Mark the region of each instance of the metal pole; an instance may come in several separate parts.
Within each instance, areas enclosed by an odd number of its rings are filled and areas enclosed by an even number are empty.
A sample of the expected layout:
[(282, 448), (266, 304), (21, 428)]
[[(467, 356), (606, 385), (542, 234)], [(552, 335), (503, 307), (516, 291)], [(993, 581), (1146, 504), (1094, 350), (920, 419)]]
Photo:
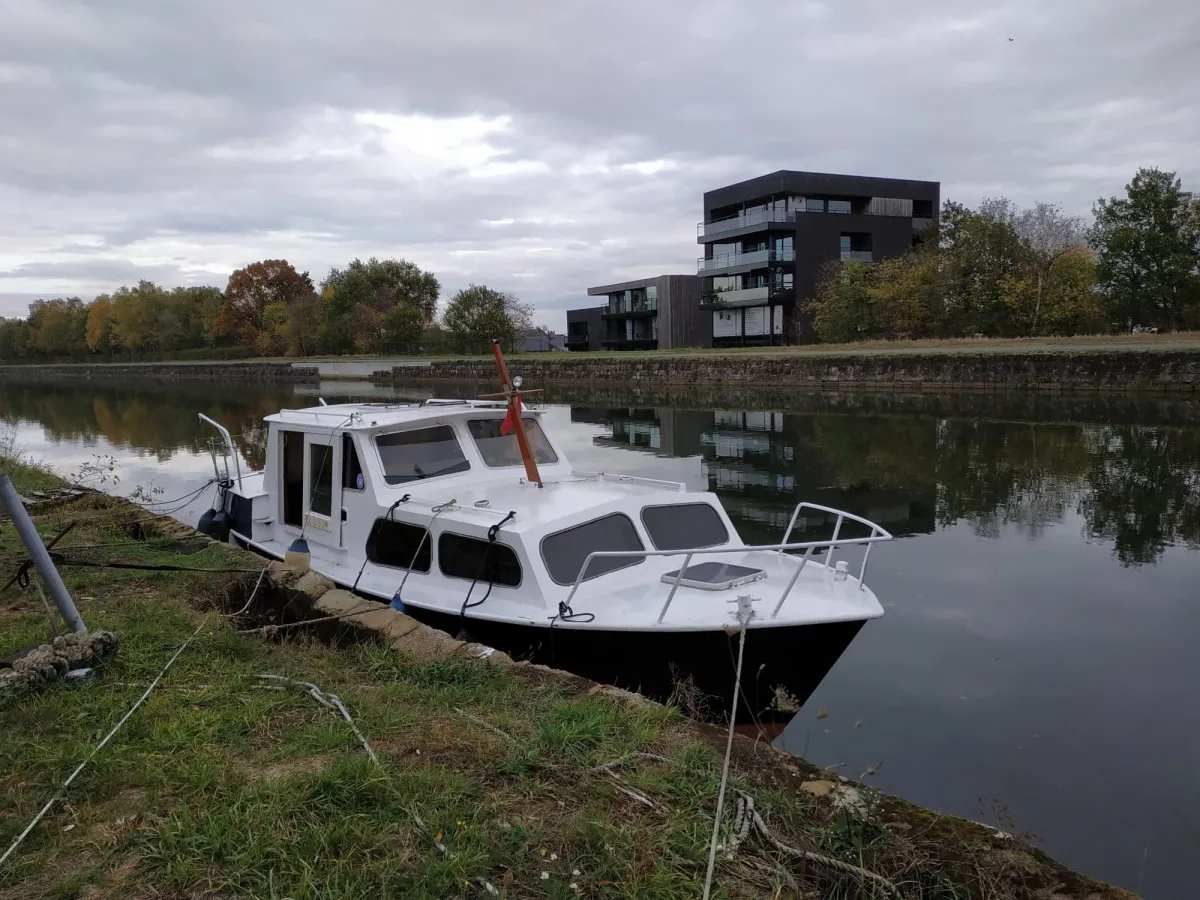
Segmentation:
[(9, 477), (4, 475), (0, 477), (0, 500), (9, 515), (41, 578), (67, 625), (75, 632), (87, 632), (86, 627), (52, 560)]

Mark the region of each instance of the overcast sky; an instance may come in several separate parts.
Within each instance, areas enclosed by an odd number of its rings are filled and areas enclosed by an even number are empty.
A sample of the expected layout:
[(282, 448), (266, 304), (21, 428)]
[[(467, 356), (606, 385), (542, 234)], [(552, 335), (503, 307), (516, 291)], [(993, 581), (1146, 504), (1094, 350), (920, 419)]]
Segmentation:
[(1200, 191), (1200, 4), (1192, 0), (977, 0), (773, 2), (686, 0), (202, 0), (107, 0), (91, 3), (0, 0), (0, 315), (22, 314), (32, 297), (95, 293), (146, 277), (163, 284), (225, 284), (230, 270), (261, 258), (285, 257), (320, 281), (331, 266), (369, 255), (406, 257), (438, 274), (445, 298), (471, 281), (516, 293), (538, 306), (538, 322), (564, 330), (564, 308), (586, 304), (589, 285), (657, 274), (694, 272), (703, 191), (782, 168), (938, 180), (945, 196), (971, 204), (1001, 193), (1022, 204), (1047, 199), (1083, 215), (1098, 196), (1119, 193), (1140, 164), (1171, 169)]

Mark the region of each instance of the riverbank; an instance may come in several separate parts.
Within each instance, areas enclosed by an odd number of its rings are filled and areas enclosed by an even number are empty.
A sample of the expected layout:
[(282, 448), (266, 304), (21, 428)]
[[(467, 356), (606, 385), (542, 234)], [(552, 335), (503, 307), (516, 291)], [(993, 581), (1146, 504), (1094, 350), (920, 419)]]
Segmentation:
[[(1008, 342), (925, 342), (676, 352), (544, 353), (513, 356), (510, 365), (530, 383), (679, 387), (720, 387), (756, 390), (977, 391), (1008, 391), (1195, 394), (1200, 391), (1200, 342), (1188, 339), (1096, 343)], [(0, 366), (0, 381), (72, 381), (100, 379), (160, 383), (187, 381), (311, 383), (365, 379), (381, 385), (420, 382), (495, 382), (495, 364), (490, 357), (426, 358), (415, 357), (191, 362)]]
[[(312, 582), (257, 585), (264, 561), (114, 498), (92, 493), (36, 513), (44, 537), (79, 523), (58, 548), (67, 561), (180, 567), (178, 572), (63, 565), (63, 575), (91, 629), (117, 632), (121, 647), (92, 685), (58, 684), (0, 703), (0, 850), (7, 846), (190, 636), (192, 641), (146, 701), (0, 871), (0, 898), (194, 895), (323, 897), (396, 896), (485, 896), (484, 879), (504, 897), (700, 896), (724, 743), (723, 730), (698, 725), (671, 708), (602, 690), (576, 677), (509, 662), (500, 654), (473, 660), (469, 648), (387, 611), (379, 623), (340, 621), (292, 627), (314, 613)], [(800, 860), (754, 833), (716, 864), (719, 896), (884, 896), (880, 883), (854, 870), (860, 867), (894, 884), (904, 897), (1123, 898), (1131, 895), (1071, 872), (1015, 838), (887, 796), (751, 740), (738, 738), (733, 753), (732, 786), (752, 796), (772, 836), (809, 854)], [(10, 592), (0, 597), (0, 656), (46, 638), (48, 625), (37, 594)], [(347, 723), (300, 689), (265, 690), (263, 672), (305, 681), (340, 696), (379, 762), (372, 760)], [(35, 468), (5, 464), (20, 491), (45, 489), (61, 482)], [(23, 556), (11, 529), (1, 530), (0, 557), (12, 569)]]

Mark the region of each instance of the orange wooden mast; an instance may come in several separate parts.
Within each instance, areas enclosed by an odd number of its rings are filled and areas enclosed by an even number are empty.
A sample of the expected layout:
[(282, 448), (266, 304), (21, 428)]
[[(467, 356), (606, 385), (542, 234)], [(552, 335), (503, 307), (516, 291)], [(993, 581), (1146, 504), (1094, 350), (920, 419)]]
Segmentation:
[[(480, 399), (505, 398), (508, 403), (507, 415), (501, 427), (501, 434), (506, 435), (511, 431), (515, 432), (525, 469), (527, 479), (541, 488), (543, 484), (523, 423), (520, 384), (519, 379), (515, 385), (509, 375), (498, 339), (493, 341), (493, 350), (503, 390), (501, 394), (482, 395)], [(541, 391), (535, 390), (524, 393), (535, 393)]]

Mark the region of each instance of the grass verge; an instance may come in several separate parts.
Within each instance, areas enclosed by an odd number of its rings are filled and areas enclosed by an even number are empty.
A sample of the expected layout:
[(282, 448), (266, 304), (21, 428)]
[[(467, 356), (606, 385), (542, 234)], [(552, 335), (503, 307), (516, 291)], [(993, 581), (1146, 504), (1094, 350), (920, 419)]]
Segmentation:
[[(592, 693), (583, 681), (526, 666), (503, 667), (464, 659), (417, 660), (367, 640), (322, 639), (295, 628), (272, 640), (240, 631), (256, 622), (224, 617), (255, 581), (254, 573), (158, 572), (65, 566), (62, 573), (90, 628), (116, 631), (122, 646), (92, 685), (65, 682), (0, 700), (0, 853), (202, 623), (199, 633), (158, 687), (0, 871), (0, 898), (217, 897), (346, 898), (486, 896), (482, 879), (507, 898), (599, 897), (690, 898), (701, 895), (724, 739), (723, 731), (694, 724), (672, 708)], [(865, 868), (895, 883), (905, 897), (1121, 897), (1127, 895), (1070, 872), (1020, 842), (858, 787), (849, 806), (831, 800), (846, 789), (835, 777), (753, 741), (736, 741), (731, 784), (753, 795), (773, 835), (808, 852)], [(43, 537), (79, 523), (59, 548), (67, 559), (252, 569), (264, 561), (226, 546), (191, 537), (116, 498), (87, 494), (35, 516)], [(714, 897), (872, 897), (880, 894), (852, 873), (781, 852), (764, 840), (747, 839), (736, 855), (719, 857)], [(0, 597), (0, 656), (46, 639), (51, 628), (36, 592), (14, 590)], [(262, 672), (308, 681), (340, 696), (380, 760), (373, 764), (343, 719), (299, 690), (265, 690)], [(51, 477), (35, 466), (0, 463), (24, 493), (49, 486)], [(25, 558), (12, 528), (0, 528), (0, 575)], [(620, 780), (596, 768), (634, 754), (654, 754), (619, 770)]]

